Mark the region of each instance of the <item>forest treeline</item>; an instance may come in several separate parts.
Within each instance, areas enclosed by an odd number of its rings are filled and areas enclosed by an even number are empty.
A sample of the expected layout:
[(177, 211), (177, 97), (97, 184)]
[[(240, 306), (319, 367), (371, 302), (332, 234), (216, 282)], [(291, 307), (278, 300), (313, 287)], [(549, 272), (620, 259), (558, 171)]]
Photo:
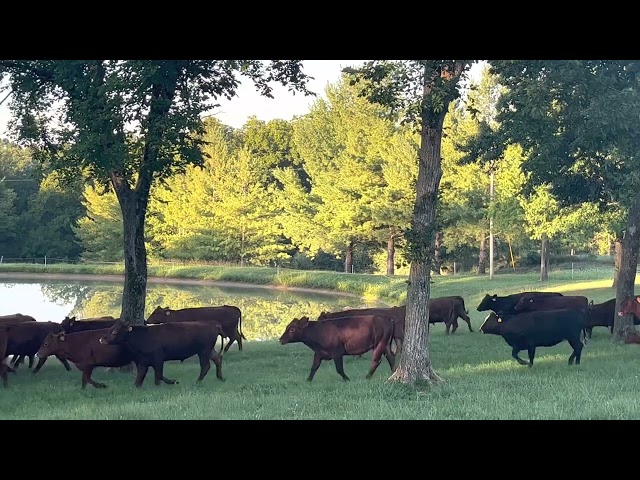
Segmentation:
[[(205, 118), (205, 168), (194, 167), (153, 187), (146, 220), (146, 243), (151, 260), (216, 261), (295, 268), (407, 274), (408, 265), (404, 258), (403, 231), (409, 226), (415, 197), (419, 133), (396, 123), (381, 106), (370, 103), (344, 78), (326, 88), (326, 98), (315, 101), (306, 115), (287, 120), (262, 121), (251, 117), (241, 129), (230, 128), (211, 117)], [(558, 260), (573, 253), (611, 255), (621, 219), (610, 213), (602, 214), (594, 204), (582, 203), (563, 208), (547, 185), (525, 190), (526, 176), (521, 166), (526, 156), (520, 144), (509, 145), (499, 163), (482, 163), (464, 147), (477, 136), (482, 125), (491, 125), (498, 85), (486, 69), (470, 93), (475, 115), (458, 100), (446, 116), (442, 149), (443, 175), (440, 184), (434, 272), (452, 270), (455, 261), (457, 271), (488, 271), (489, 262), (489, 226), (493, 223), (496, 269), (540, 265), (541, 242), (547, 242), (550, 253)], [(55, 171), (33, 160), (28, 151), (8, 141), (0, 142), (0, 255), (6, 258), (43, 256), (72, 260), (123, 261), (122, 213), (113, 191), (106, 192), (83, 177), (64, 185)], [(494, 174), (494, 196), (490, 195), (491, 170)]]

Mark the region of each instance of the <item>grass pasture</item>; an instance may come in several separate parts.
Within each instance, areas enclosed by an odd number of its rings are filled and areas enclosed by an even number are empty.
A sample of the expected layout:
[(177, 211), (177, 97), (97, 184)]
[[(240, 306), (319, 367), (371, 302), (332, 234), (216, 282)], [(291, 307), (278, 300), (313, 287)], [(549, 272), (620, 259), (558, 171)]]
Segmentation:
[[(534, 275), (498, 275), (491, 283), (486, 277), (461, 276), (436, 278), (433, 295), (463, 295), (472, 320), (473, 334), (462, 321), (456, 334), (446, 337), (442, 323), (432, 327), (430, 340), (431, 356), (435, 368), (446, 383), (429, 390), (408, 388), (386, 383), (391, 370), (384, 359), (371, 381), (364, 380), (371, 360), (370, 352), (359, 359), (345, 357), (345, 370), (352, 382), (342, 382), (332, 362), (323, 362), (312, 383), (306, 381), (312, 361), (312, 351), (302, 344), (280, 345), (277, 341), (247, 342), (242, 353), (234, 345), (225, 356), (223, 371), (226, 381), (218, 382), (212, 369), (201, 385), (195, 385), (199, 367), (195, 358), (183, 362), (167, 362), (164, 375), (180, 380), (180, 384), (155, 386), (151, 369), (141, 390), (133, 387), (134, 373), (109, 373), (97, 368), (93, 378), (108, 385), (108, 389), (80, 388), (80, 371), (66, 372), (55, 358), (51, 358), (35, 378), (23, 365), (17, 375), (9, 375), (10, 389), (0, 389), (0, 419), (640, 419), (640, 346), (612, 344), (608, 329), (597, 327), (583, 351), (581, 366), (567, 366), (571, 349), (567, 343), (548, 348), (537, 348), (534, 368), (518, 365), (510, 356), (510, 347), (499, 337), (481, 334), (478, 330), (486, 314), (475, 309), (484, 293), (508, 294), (542, 287)], [(567, 295), (583, 294), (598, 303), (613, 297), (609, 268), (575, 274), (573, 283), (565, 274), (552, 272), (550, 282), (544, 284), (544, 290), (555, 290)]]

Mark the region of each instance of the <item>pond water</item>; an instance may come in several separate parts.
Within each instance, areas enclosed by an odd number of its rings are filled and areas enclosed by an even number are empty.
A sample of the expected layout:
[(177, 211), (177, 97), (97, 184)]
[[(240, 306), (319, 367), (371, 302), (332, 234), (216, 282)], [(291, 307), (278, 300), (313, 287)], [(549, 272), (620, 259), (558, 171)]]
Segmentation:
[[(353, 297), (315, 293), (303, 293), (270, 289), (243, 287), (226, 287), (174, 284), (158, 284), (148, 283), (145, 316), (146, 319), (157, 305), (176, 309), (205, 306), (234, 305), (242, 310), (242, 331), (248, 340), (265, 340), (279, 337), (292, 319), (305, 315), (312, 319), (316, 319), (322, 310), (333, 311), (345, 308), (364, 308), (378, 305)], [(83, 318), (110, 315), (117, 317), (121, 314), (122, 284), (117, 282), (54, 280), (16, 280), (0, 276), (0, 315), (20, 313), (33, 316), (36, 320), (60, 322), (68, 315)]]

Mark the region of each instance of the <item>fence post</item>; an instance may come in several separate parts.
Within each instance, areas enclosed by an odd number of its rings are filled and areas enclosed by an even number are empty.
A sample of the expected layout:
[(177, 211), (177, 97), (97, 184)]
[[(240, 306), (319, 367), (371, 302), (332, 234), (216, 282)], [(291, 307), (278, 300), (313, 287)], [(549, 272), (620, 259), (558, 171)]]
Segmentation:
[(3, 256), (0, 256), (0, 264), (2, 264), (3, 258)]
[(47, 263), (47, 258), (45, 254), (44, 260), (44, 264), (46, 267)]
[(574, 264), (572, 261), (571, 265), (572, 281), (574, 278)]
[(456, 273), (456, 263), (454, 260), (453, 265), (453, 275), (457, 274)]

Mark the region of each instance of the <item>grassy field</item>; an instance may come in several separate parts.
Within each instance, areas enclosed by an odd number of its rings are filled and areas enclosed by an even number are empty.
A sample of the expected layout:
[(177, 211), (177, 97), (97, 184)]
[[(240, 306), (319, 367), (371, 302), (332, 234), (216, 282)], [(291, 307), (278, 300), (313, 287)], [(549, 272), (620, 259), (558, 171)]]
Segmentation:
[[(195, 385), (199, 367), (194, 358), (184, 362), (167, 362), (164, 375), (180, 380), (180, 384), (155, 386), (151, 370), (141, 390), (133, 387), (134, 373), (108, 373), (98, 368), (93, 378), (109, 385), (105, 390), (80, 390), (80, 371), (66, 372), (55, 358), (51, 358), (36, 377), (21, 365), (17, 375), (10, 375), (10, 389), (0, 389), (0, 419), (640, 419), (640, 403), (636, 400), (640, 386), (640, 346), (614, 345), (606, 328), (597, 328), (583, 352), (581, 365), (569, 367), (567, 362), (571, 349), (566, 343), (553, 347), (538, 349), (533, 369), (518, 365), (510, 356), (510, 347), (499, 337), (481, 334), (478, 330), (486, 314), (474, 310), (484, 293), (510, 293), (542, 287), (535, 276), (498, 275), (491, 283), (485, 278), (460, 276), (437, 278), (433, 295), (463, 295), (472, 318), (473, 334), (462, 321), (457, 334), (447, 337), (441, 324), (432, 327), (430, 341), (431, 355), (434, 366), (446, 383), (429, 390), (416, 390), (386, 383), (391, 370), (384, 360), (371, 380), (365, 380), (371, 356), (367, 354), (359, 359), (345, 358), (345, 371), (353, 381), (343, 383), (331, 362), (323, 362), (312, 384), (306, 381), (312, 361), (312, 351), (302, 344), (280, 345), (276, 342), (246, 342), (242, 353), (234, 346), (225, 356), (223, 371), (226, 382), (217, 381), (212, 369), (201, 385)], [(578, 272), (572, 282), (569, 274), (552, 273), (550, 281), (543, 288), (569, 294), (583, 294), (597, 303), (612, 298), (610, 269)]]

